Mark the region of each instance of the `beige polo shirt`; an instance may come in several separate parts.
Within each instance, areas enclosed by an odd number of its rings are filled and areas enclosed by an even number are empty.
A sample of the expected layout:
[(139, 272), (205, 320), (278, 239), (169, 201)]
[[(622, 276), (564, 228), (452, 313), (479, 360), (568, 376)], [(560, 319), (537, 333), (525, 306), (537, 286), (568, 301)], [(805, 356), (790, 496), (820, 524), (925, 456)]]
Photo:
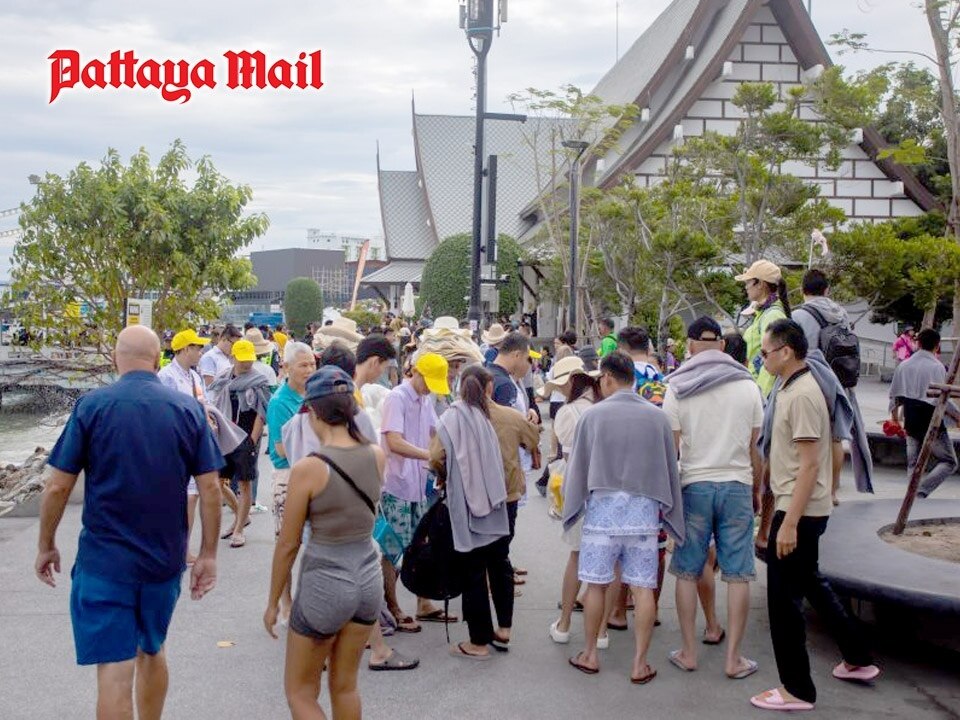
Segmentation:
[(808, 370), (794, 376), (777, 393), (773, 423), (770, 456), (770, 485), (776, 501), (776, 509), (786, 512), (789, 508), (800, 467), (800, 460), (797, 442), (815, 440), (817, 445), (818, 472), (815, 489), (802, 515), (819, 517), (830, 515), (832, 508), (831, 488), (832, 483), (831, 427), (828, 409), (821, 389)]

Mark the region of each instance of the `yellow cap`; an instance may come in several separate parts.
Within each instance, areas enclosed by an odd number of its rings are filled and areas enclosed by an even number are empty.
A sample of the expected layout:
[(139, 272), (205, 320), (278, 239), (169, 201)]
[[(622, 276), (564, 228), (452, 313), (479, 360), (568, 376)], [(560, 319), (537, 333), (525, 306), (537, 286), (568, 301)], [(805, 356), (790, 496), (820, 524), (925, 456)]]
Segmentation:
[(248, 340), (242, 339), (235, 342), (233, 345), (231, 353), (234, 358), (240, 362), (251, 362), (256, 360), (256, 353), (253, 343)]
[(435, 353), (424, 353), (413, 366), (423, 377), (428, 389), (433, 393), (440, 395), (450, 395), (450, 390), (447, 378), (448, 368), (448, 361), (440, 355)]
[(203, 338), (199, 337), (194, 329), (188, 329), (175, 334), (171, 341), (171, 349), (175, 352), (192, 345), (205, 346), (211, 341), (207, 338)]
[(535, 360), (538, 360), (542, 358), (542, 354), (539, 352), (532, 349), (530, 349), (529, 352), (529, 357)]
[(279, 349), (280, 349), (282, 352), (288, 339), (287, 335), (276, 330), (273, 334), (273, 338)]

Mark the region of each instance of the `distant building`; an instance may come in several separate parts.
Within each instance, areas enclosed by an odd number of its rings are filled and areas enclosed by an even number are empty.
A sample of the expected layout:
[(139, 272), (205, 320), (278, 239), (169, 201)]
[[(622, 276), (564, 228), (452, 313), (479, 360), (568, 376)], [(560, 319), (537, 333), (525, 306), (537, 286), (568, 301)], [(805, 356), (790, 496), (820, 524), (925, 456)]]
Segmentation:
[(386, 257), (384, 241), (383, 237), (376, 237), (370, 238), (325, 232), (315, 228), (309, 228), (307, 232), (307, 242), (309, 247), (318, 249), (343, 251), (346, 262), (357, 261), (359, 257), (360, 249), (365, 242), (369, 241), (370, 245), (367, 258), (373, 261), (384, 261)]

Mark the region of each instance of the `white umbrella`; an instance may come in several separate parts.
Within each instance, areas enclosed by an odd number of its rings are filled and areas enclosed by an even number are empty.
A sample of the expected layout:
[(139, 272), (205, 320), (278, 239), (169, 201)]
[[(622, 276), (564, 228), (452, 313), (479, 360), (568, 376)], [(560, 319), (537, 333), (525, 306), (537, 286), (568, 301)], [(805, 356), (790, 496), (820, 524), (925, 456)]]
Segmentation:
[(408, 318), (413, 317), (416, 311), (415, 308), (415, 302), (412, 284), (408, 282), (405, 286), (401, 306), (401, 310), (403, 315)]

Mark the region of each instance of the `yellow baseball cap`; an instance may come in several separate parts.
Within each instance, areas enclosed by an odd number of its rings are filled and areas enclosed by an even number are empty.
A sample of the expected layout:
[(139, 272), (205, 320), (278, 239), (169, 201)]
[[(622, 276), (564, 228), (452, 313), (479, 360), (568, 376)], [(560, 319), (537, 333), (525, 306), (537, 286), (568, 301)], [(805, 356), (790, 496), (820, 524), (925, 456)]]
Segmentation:
[(211, 341), (207, 338), (203, 338), (198, 335), (194, 329), (187, 329), (175, 334), (171, 341), (171, 349), (175, 352), (192, 345), (203, 346), (207, 345)]
[(425, 353), (415, 362), (414, 369), (421, 374), (430, 392), (440, 395), (450, 395), (450, 390), (447, 378), (448, 368), (448, 361), (440, 355), (435, 353)]
[(529, 352), (529, 356), (531, 359), (538, 360), (542, 358), (542, 354), (536, 350), (530, 349)]
[(234, 342), (231, 353), (238, 362), (251, 362), (256, 360), (256, 353), (253, 343), (248, 340), (242, 339)]

